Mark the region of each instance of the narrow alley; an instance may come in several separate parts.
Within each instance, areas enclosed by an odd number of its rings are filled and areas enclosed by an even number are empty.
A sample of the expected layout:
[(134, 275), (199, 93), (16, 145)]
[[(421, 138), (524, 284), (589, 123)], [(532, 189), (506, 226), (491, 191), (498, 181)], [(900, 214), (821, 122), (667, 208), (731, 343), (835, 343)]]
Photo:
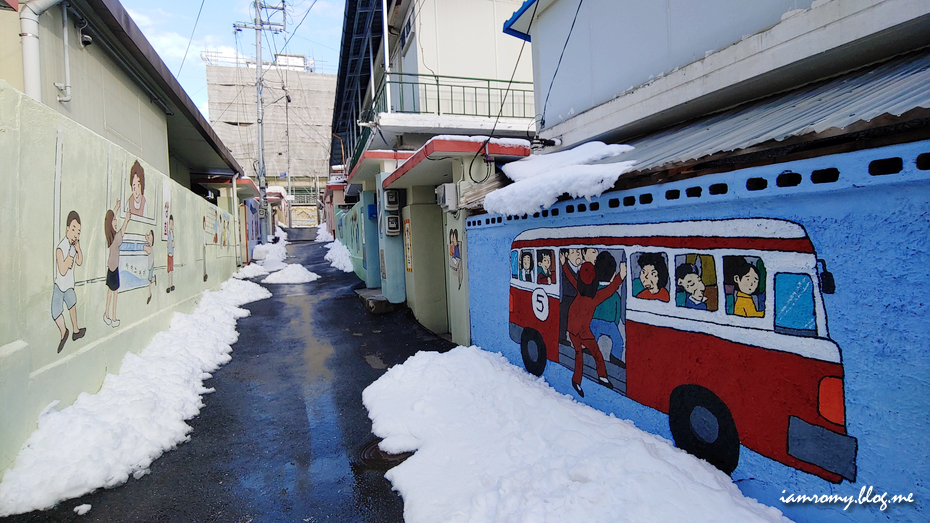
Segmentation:
[[(233, 346), (232, 361), (215, 372), (213, 378), (205, 383), (216, 391), (204, 397), (205, 408), (191, 421), (191, 440), (153, 462), (151, 473), (112, 490), (104, 490), (65, 502), (48, 511), (11, 516), (6, 522), (124, 521), (259, 522), (402, 522), (403, 502), (384, 478), (385, 467), (361, 462), (360, 451), (372, 440), (371, 425), (361, 399), (363, 389), (392, 366), (402, 362), (419, 350), (447, 351), (452, 345), (419, 326), (405, 310), (377, 316), (368, 314), (352, 289), (359, 283), (354, 274), (335, 270), (322, 260), (326, 252), (321, 243), (290, 243), (288, 263), (300, 263), (322, 277), (314, 283), (298, 285), (270, 285), (274, 297), (245, 305), (252, 315), (238, 321), (239, 341)], [(72, 508), (91, 503), (93, 510), (81, 517)]]

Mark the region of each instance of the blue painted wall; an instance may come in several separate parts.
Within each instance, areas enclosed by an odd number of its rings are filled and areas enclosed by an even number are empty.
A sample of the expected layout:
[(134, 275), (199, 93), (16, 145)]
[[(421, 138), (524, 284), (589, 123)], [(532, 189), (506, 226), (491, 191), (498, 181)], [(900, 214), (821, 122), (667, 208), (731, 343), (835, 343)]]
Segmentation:
[[(559, 216), (497, 221), (497, 216), (485, 215), (468, 219), (468, 254), (472, 341), (486, 350), (500, 352), (517, 366), (523, 366), (519, 345), (509, 338), (510, 243), (521, 231), (538, 228), (614, 223), (627, 224), (727, 218), (775, 218), (796, 222), (805, 228), (818, 254), (836, 278), (836, 294), (824, 295), (830, 336), (841, 348), (845, 377), (846, 428), (849, 435), (858, 439), (857, 482), (834, 484), (782, 464), (742, 447), (738, 467), (731, 476), (745, 494), (779, 509), (795, 521), (930, 521), (930, 457), (930, 313), (930, 170), (917, 169), (916, 158), (923, 153), (921, 164), (925, 169), (930, 158), (930, 141), (926, 141), (755, 168), (603, 195), (597, 211), (567, 213), (565, 208), (585, 200), (558, 203)], [(666, 415), (586, 381), (584, 403), (632, 421), (640, 428), (672, 440)], [(891, 495), (912, 493), (916, 503), (890, 506), (884, 513), (874, 506), (804, 505), (783, 504), (778, 497), (789, 494), (857, 495), (863, 486)], [(573, 396), (570, 370), (550, 361), (543, 376), (559, 391)], [(903, 170), (897, 174), (869, 175), (869, 162), (885, 158), (902, 158)], [(815, 185), (810, 178), (814, 170), (838, 168), (839, 180)], [(786, 169), (801, 174), (802, 182), (794, 187), (777, 187), (776, 178)], [(766, 190), (747, 191), (747, 179), (766, 178)], [(710, 185), (727, 184), (727, 194), (710, 194)], [(701, 187), (701, 197), (686, 197), (687, 188)], [(680, 199), (666, 200), (666, 190), (680, 190)], [(641, 194), (652, 194), (652, 203), (642, 204)], [(609, 200), (617, 198), (619, 206), (611, 209)]]

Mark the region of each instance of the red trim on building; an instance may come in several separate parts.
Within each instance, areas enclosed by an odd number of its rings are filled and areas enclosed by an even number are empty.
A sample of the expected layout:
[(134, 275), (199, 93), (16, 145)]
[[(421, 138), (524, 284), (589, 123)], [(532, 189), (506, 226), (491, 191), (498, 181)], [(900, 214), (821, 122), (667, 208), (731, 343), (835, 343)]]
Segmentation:
[(12, 10), (17, 11), (18, 11), (18, 0), (2, 0), (3, 3), (9, 6)]
[(400, 167), (384, 180), (382, 188), (387, 188), (420, 163), (435, 153), (446, 154), (450, 153), (473, 154), (483, 151), (492, 156), (529, 156), (531, 151), (529, 146), (504, 144), (489, 142), (485, 151), (484, 142), (479, 142), (460, 140), (432, 140), (418, 150)]
[(809, 238), (791, 238), (787, 239), (773, 238), (727, 237), (608, 237), (576, 238), (556, 238), (514, 241), (512, 247), (516, 249), (527, 247), (561, 247), (573, 245), (639, 245), (651, 247), (657, 247), (702, 250), (719, 249), (750, 249), (754, 250), (808, 253), (814, 253), (813, 246)]
[(365, 151), (362, 155), (349, 175), (346, 181), (350, 182), (356, 174), (359, 169), (363, 164), (365, 160), (405, 160), (411, 157), (415, 153), (400, 151)]

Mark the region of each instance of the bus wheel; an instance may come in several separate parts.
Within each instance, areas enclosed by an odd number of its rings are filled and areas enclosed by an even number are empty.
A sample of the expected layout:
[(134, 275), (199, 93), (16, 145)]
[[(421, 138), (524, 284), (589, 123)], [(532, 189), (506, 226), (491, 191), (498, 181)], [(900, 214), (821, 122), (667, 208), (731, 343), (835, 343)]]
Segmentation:
[(738, 465), (740, 446), (737, 430), (730, 411), (724, 402), (708, 389), (695, 385), (681, 385), (673, 390), (670, 397), (669, 410), (669, 424), (676, 446), (710, 463), (727, 474), (731, 474)]
[(541, 376), (545, 369), (547, 361), (546, 348), (541, 336), (537, 331), (528, 328), (523, 330), (521, 338), (521, 352), (525, 368), (530, 373), (536, 376)]

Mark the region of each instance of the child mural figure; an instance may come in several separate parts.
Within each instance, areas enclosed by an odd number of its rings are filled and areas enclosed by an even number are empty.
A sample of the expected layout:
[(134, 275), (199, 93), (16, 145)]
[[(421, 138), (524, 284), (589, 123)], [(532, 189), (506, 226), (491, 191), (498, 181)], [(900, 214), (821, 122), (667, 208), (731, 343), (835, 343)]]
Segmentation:
[(146, 244), (142, 247), (147, 256), (148, 268), (148, 296), (146, 304), (150, 303), (152, 295), (152, 286), (155, 282), (154, 267), (155, 260), (154, 259), (154, 231), (152, 229), (146, 236)]
[(605, 362), (591, 330), (591, 324), (595, 309), (617, 291), (626, 276), (627, 268), (625, 263), (621, 263), (619, 273), (612, 276), (607, 286), (599, 290), (594, 265), (586, 260), (581, 266), (576, 279), (567, 265), (565, 255), (560, 253), (560, 260), (566, 280), (577, 289), (578, 294), (571, 304), (568, 316), (568, 332), (571, 344), (575, 352), (575, 360), (572, 386), (580, 396), (584, 397), (581, 381), (583, 374), (583, 349), (587, 348), (595, 360), (599, 382), (605, 386), (613, 387), (607, 376)]
[(457, 229), (451, 229), (449, 234), (450, 254), (450, 267), (456, 273), (458, 281), (458, 288), (460, 290), (463, 282), (464, 270), (461, 266), (461, 247), (459, 242)]
[(167, 244), (167, 271), (168, 281), (166, 291), (167, 294), (174, 290), (173, 282), (174, 262), (174, 236), (173, 232), (174, 224), (173, 215), (169, 215), (168, 221)]
[(103, 319), (106, 324), (115, 328), (119, 326), (120, 321), (116, 316), (118, 290), (120, 285), (119, 272), (119, 248), (122, 243), (125, 231), (130, 220), (128, 216), (124, 220), (121, 228), (117, 229), (117, 222), (116, 213), (121, 205), (118, 199), (113, 210), (107, 210), (104, 224), (108, 250), (106, 283), (107, 289), (105, 313)]
[(757, 292), (760, 279), (758, 271), (755, 266), (745, 261), (738, 265), (734, 277), (735, 287), (734, 314), (738, 316), (749, 317), (764, 317), (764, 311), (757, 310), (754, 302), (751, 296)]
[[(611, 342), (610, 351), (603, 356), (612, 359), (620, 366), (625, 368), (625, 344), (619, 328), (622, 318), (622, 300), (618, 293), (614, 292), (595, 308), (591, 322), (591, 330), (595, 340), (600, 340), (602, 336), (606, 336)], [(599, 290), (607, 287), (611, 277), (615, 274), (617, 267), (616, 261), (611, 253), (602, 250), (597, 256), (594, 263), (595, 274)]]
[(146, 211), (146, 201), (144, 196), (145, 182), (145, 175), (143, 169), (137, 159), (132, 166), (130, 172), (130, 181), (132, 193), (128, 203), (128, 213), (131, 215), (144, 216)]
[(65, 236), (57, 246), (55, 250), (55, 273), (51, 306), (51, 315), (59, 329), (61, 337), (57, 352), (61, 352), (67, 340), (69, 332), (65, 325), (63, 304), (69, 311), (73, 330), (72, 341), (79, 339), (85, 335), (86, 328), (79, 328), (77, 322), (76, 295), (74, 289), (74, 278), (73, 269), (74, 265), (83, 265), (83, 254), (80, 245), (81, 222), (78, 213), (72, 210), (67, 215)]
[(643, 253), (639, 258), (639, 264), (641, 268), (640, 281), (645, 289), (636, 294), (636, 298), (669, 302), (669, 294), (666, 288), (669, 277), (668, 268), (664, 258), (661, 253)]
[(702, 280), (698, 270), (694, 264), (688, 263), (684, 263), (676, 268), (676, 278), (678, 286), (687, 294), (684, 304), (686, 308), (702, 310), (708, 310), (707, 303), (708, 299), (704, 294), (706, 287)]

